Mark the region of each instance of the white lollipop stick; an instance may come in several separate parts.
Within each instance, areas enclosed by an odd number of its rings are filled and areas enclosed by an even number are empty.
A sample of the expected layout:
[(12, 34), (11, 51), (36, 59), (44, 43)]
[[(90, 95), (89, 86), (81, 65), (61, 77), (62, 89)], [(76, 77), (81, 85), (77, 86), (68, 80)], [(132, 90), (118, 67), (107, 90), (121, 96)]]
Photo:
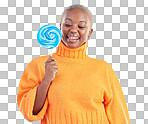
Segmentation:
[(49, 55), (53, 56), (52, 55), (52, 49), (49, 49)]

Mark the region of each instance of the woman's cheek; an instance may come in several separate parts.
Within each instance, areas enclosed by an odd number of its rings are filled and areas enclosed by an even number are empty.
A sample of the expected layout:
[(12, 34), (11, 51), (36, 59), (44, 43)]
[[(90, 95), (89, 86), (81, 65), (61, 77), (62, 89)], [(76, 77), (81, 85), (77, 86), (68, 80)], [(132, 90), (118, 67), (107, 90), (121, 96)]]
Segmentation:
[(63, 27), (63, 30), (61, 31), (63, 38), (66, 37), (67, 33), (67, 32)]
[(84, 38), (86, 38), (88, 35), (88, 30), (87, 32), (86, 30), (82, 32)]

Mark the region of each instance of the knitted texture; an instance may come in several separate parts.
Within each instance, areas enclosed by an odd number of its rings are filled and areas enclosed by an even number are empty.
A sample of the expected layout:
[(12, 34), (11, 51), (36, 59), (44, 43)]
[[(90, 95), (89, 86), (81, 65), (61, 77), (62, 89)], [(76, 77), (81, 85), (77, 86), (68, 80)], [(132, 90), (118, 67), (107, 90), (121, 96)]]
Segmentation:
[(56, 59), (56, 63), (58, 66), (58, 72), (55, 76), (55, 78), (52, 82), (49, 88), (47, 97), (44, 105), (40, 112), (36, 115), (33, 115), (33, 109), (37, 88), (43, 80), (45, 73), (45, 64), (44, 64), (50, 55), (42, 56), (34, 58), (28, 65), (25, 69), (20, 81), (18, 90), (17, 99), (18, 106), (20, 110), (26, 119), (31, 122), (41, 120), (41, 124), (130, 124), (129, 115), (125, 99), (120, 83), (117, 76), (113, 70), (110, 64), (103, 60), (91, 58), (86, 55), (87, 41), (81, 46), (77, 48), (69, 48), (61, 41), (58, 46), (57, 50), (52, 56)]

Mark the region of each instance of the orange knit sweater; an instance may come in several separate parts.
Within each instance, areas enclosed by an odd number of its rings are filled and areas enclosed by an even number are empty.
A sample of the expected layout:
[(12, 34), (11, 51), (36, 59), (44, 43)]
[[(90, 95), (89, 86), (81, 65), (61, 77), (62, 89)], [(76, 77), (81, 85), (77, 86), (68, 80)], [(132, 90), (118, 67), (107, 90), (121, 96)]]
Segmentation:
[(48, 59), (49, 55), (37, 57), (32, 60), (25, 69), (20, 82), (18, 90), (17, 99), (18, 106), (20, 110), (26, 119), (31, 122), (41, 120), (41, 124), (130, 124), (129, 115), (125, 99), (119, 80), (109, 63), (103, 60), (91, 58), (86, 55), (87, 42), (78, 48), (71, 49), (65, 46), (61, 40), (55, 53), (53, 53), (53, 57), (56, 59), (56, 63), (58, 66), (58, 70), (59, 70), (51, 84), (48, 93), (45, 103), (41, 111), (36, 115), (32, 114), (37, 88), (43, 80), (45, 73), (45, 67), (44, 62)]

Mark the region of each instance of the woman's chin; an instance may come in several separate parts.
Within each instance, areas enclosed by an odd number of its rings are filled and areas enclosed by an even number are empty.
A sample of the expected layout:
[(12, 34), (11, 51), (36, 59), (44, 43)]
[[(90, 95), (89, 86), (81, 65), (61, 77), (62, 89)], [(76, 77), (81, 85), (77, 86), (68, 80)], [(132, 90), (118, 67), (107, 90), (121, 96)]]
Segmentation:
[(64, 40), (63, 41), (63, 42), (67, 47), (72, 48), (76, 48), (80, 47), (80, 43), (79, 39), (75, 41), (70, 40), (66, 39)]

